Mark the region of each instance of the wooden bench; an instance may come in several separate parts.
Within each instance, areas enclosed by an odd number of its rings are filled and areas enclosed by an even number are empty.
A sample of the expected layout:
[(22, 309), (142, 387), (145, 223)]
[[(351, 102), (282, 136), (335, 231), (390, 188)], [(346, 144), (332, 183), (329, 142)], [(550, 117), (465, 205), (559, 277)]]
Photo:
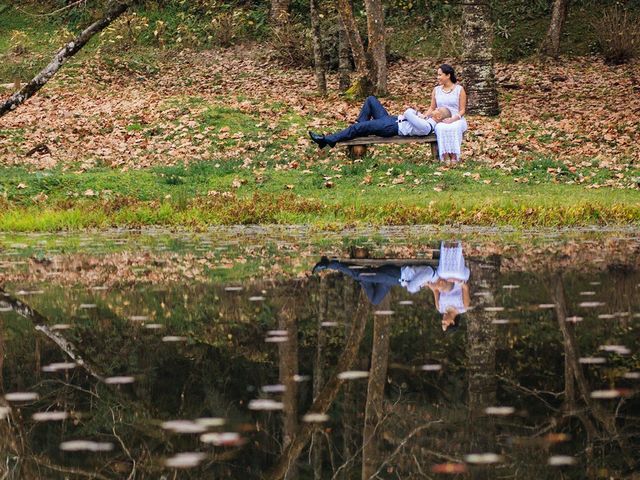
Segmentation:
[[(356, 158), (364, 156), (366, 153), (367, 146), (377, 144), (398, 144), (421, 143), (430, 143), (432, 156), (436, 161), (439, 157), (436, 136), (433, 134), (425, 136), (403, 136), (385, 137), (373, 136), (361, 137), (346, 141), (337, 143), (336, 145), (346, 146), (350, 156)], [(355, 146), (363, 146), (364, 148), (361, 152), (353, 148)]]

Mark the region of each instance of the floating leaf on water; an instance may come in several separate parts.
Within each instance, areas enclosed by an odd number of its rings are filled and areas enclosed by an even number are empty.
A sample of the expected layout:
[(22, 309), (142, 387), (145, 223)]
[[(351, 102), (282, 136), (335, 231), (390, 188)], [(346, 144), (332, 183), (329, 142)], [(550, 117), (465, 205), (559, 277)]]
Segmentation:
[(576, 458), (571, 456), (560, 455), (550, 456), (547, 462), (549, 466), (568, 466), (576, 464)]
[(548, 433), (544, 438), (544, 440), (550, 443), (558, 443), (567, 441), (571, 439), (571, 436), (565, 433)]
[(286, 336), (288, 335), (288, 331), (286, 330), (271, 330), (267, 331), (267, 333), (268, 336)]
[(9, 312), (13, 310), (14, 309), (10, 306), (0, 306), (0, 313), (3, 312)]
[(229, 287), (225, 287), (225, 291), (230, 292), (235, 292), (242, 291), (243, 289), (243, 287), (239, 286), (227, 286)]
[(504, 307), (501, 307), (494, 306), (490, 307), (485, 307), (484, 310), (488, 312), (497, 312), (504, 311)]
[(375, 312), (374, 310), (374, 315), (383, 316), (390, 316), (395, 314), (395, 312), (391, 310), (376, 310)]
[(597, 390), (593, 391), (590, 393), (590, 397), (596, 399), (612, 399), (617, 398), (621, 396), (621, 392), (619, 390), (615, 390), (611, 389), (613, 390)]
[(78, 307), (81, 309), (93, 309), (97, 308), (97, 305), (95, 304), (82, 304)]
[(112, 376), (114, 377), (109, 377), (105, 378), (105, 383), (113, 385), (134, 383), (135, 379), (133, 376)]
[(629, 317), (630, 315), (630, 313), (628, 312), (615, 312), (614, 315), (616, 317)]
[(339, 373), (338, 375), (338, 379), (345, 380), (361, 379), (366, 378), (370, 375), (368, 371), (357, 371), (353, 370), (355, 371), (344, 371)]
[(151, 323), (149, 324), (145, 324), (145, 326), (144, 327), (151, 330), (156, 330), (164, 328), (164, 326), (163, 324), (155, 323)]
[(278, 410), (282, 410), (284, 407), (282, 402), (278, 402), (270, 399), (255, 399), (250, 401), (248, 407), (250, 410), (273, 411)]
[(627, 379), (631, 379), (636, 380), (640, 379), (640, 372), (635, 371), (633, 372), (629, 372), (625, 373), (623, 377)]
[(265, 393), (281, 393), (285, 391), (286, 389), (285, 385), (279, 384), (275, 384), (277, 385), (266, 385), (261, 387), (261, 390)]
[(303, 421), (307, 423), (321, 423), (329, 421), (329, 417), (327, 414), (319, 413), (308, 413), (303, 416)]
[(149, 316), (145, 315), (136, 315), (128, 317), (130, 320), (136, 322), (144, 322), (148, 320), (149, 318)]
[(187, 338), (183, 336), (174, 336), (168, 335), (170, 336), (166, 336), (162, 337), (162, 341), (165, 342), (183, 342), (187, 340)]
[(432, 465), (431, 470), (433, 473), (452, 474), (456, 474), (465, 473), (467, 470), (467, 465), (460, 463), (444, 463), (442, 464), (436, 464)]
[(420, 367), (421, 370), (426, 371), (439, 371), (442, 369), (442, 365), (440, 364), (425, 364)]
[(309, 381), (311, 378), (311, 376), (307, 375), (299, 375), (295, 374), (293, 378), (295, 382), (300, 382)]
[(583, 320), (583, 317), (575, 316), (570, 316), (572, 317), (568, 317), (564, 320), (567, 322), (575, 323), (580, 322)]
[(579, 303), (579, 307), (584, 308), (593, 308), (600, 307), (605, 305), (605, 303), (596, 301), (593, 301), (589, 302), (581, 302)]
[(66, 330), (72, 328), (72, 325), (70, 324), (55, 324), (49, 328), (52, 330)]
[(538, 308), (543, 309), (548, 309), (555, 308), (556, 305), (552, 303), (546, 303), (544, 304), (540, 304), (539, 303)]
[(502, 289), (516, 289), (521, 287), (519, 285), (515, 285), (510, 284), (506, 285), (503, 285)]
[(616, 318), (615, 315), (611, 314), (599, 314), (598, 317), (598, 319), (612, 319)]
[(172, 420), (170, 421), (166, 421), (161, 424), (161, 426), (163, 429), (172, 431), (176, 433), (201, 433), (206, 431), (206, 427), (204, 425), (194, 422), (190, 420)]
[(487, 464), (498, 463), (503, 461), (503, 457), (495, 453), (480, 453), (478, 454), (473, 454), (465, 455), (464, 459), (467, 463), (478, 464)]
[(6, 418), (9, 414), (11, 410), (9, 407), (5, 406), (0, 406), (0, 420), (2, 420)]
[(339, 322), (331, 321), (321, 322), (321, 327), (334, 327), (339, 325)]
[(208, 428), (213, 427), (218, 427), (223, 426), (226, 422), (227, 421), (223, 418), (217, 417), (202, 417), (204, 418), (199, 418), (195, 420), (196, 423), (203, 426)]
[(511, 323), (511, 320), (507, 319), (495, 319), (490, 322), (493, 324), (502, 325)]
[(46, 412), (37, 412), (32, 415), (32, 419), (39, 422), (54, 421), (61, 421), (67, 419), (69, 415), (68, 412), (62, 411), (48, 411)]
[(579, 363), (584, 364), (602, 364), (606, 363), (606, 358), (602, 357), (583, 357), (579, 358)]
[(18, 402), (33, 401), (38, 400), (39, 394), (35, 392), (13, 392), (5, 394), (5, 400), (12, 402)]
[(90, 289), (97, 291), (103, 291), (108, 289), (108, 287), (106, 286), (94, 286)]
[(253, 297), (249, 297), (249, 301), (254, 302), (264, 301), (265, 299), (265, 297), (261, 296), (251, 296)]
[(485, 413), (489, 415), (503, 416), (507, 416), (512, 414), (515, 412), (515, 408), (510, 406), (495, 406), (493, 407), (488, 407), (485, 409)]
[(602, 345), (598, 348), (603, 351), (615, 353), (619, 355), (627, 355), (631, 353), (631, 352), (626, 346), (620, 345)]
[(593, 286), (601, 285), (601, 282), (597, 281), (593, 281), (588, 283)]
[(75, 368), (77, 365), (77, 363), (71, 362), (56, 362), (42, 367), (41, 371), (50, 373), (53, 372), (68, 370)]
[(109, 451), (113, 450), (114, 446), (112, 443), (106, 442), (97, 442), (85, 440), (75, 440), (71, 441), (67, 441), (60, 444), (59, 448), (64, 451), (81, 451), (100, 452)]
[(166, 467), (173, 468), (192, 468), (198, 466), (206, 457), (205, 453), (197, 452), (184, 452), (176, 454), (172, 457), (165, 459), (164, 464)]
[(584, 296), (592, 296), (596, 294), (596, 292), (594, 291), (583, 291), (579, 293), (581, 294), (579, 295)]
[(204, 443), (208, 443), (217, 446), (234, 446), (242, 443), (242, 438), (239, 433), (235, 432), (224, 432), (220, 433), (216, 432), (211, 432), (209, 433), (205, 433), (200, 436), (200, 441)]
[(412, 305), (415, 303), (411, 300), (403, 300), (398, 302), (399, 305)]
[(272, 343), (283, 343), (288, 341), (288, 336), (270, 336), (265, 338), (265, 342)]
[(492, 293), (488, 291), (480, 291), (473, 294), (474, 296), (483, 297), (488, 297), (492, 295)]

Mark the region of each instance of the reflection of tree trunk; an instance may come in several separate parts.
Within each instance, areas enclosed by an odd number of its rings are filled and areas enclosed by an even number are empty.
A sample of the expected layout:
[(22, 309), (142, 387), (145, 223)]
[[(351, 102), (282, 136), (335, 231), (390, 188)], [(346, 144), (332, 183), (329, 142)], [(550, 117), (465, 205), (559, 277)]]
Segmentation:
[[(279, 328), (287, 331), (288, 341), (279, 344), (279, 363), (280, 383), (284, 385), (285, 389), (282, 396), (283, 402), (283, 449), (286, 449), (290, 443), (298, 427), (297, 416), (298, 416), (297, 401), (297, 384), (294, 377), (298, 372), (298, 334), (296, 318), (295, 306), (291, 305), (292, 299), (289, 303), (283, 306), (280, 311), (279, 318)], [(297, 469), (294, 464), (288, 469), (285, 479), (289, 480), (297, 477)]]
[[(326, 383), (310, 407), (309, 413), (326, 413), (334, 401), (343, 382), (337, 377), (337, 373), (351, 369), (356, 358), (363, 337), (369, 310), (369, 304), (363, 293), (360, 298), (358, 309), (354, 317), (351, 332), (336, 366), (336, 372)], [(313, 424), (305, 423), (298, 430), (285, 450), (271, 470), (264, 477), (268, 479), (280, 479), (284, 477), (288, 469), (298, 458), (316, 428)]]
[[(486, 312), (485, 307), (495, 305), (495, 296), (499, 277), (500, 261), (499, 257), (493, 257), (488, 260), (482, 261), (470, 260), (470, 266), (472, 274), (470, 282), (472, 297), (474, 303), (472, 311), (468, 313), (467, 336), (468, 383), (468, 399), (469, 419), (468, 430), (470, 434), (470, 451), (474, 453), (483, 452), (492, 452), (495, 448), (495, 426), (493, 420), (485, 415), (484, 411), (487, 407), (495, 405), (497, 384), (495, 372), (496, 344), (496, 325), (492, 323), (495, 314)], [(474, 478), (480, 478), (490, 474), (487, 470), (474, 472)], [(472, 294), (480, 290), (484, 293), (479, 296)]]
[[(365, 413), (363, 436), (362, 463), (362, 480), (369, 479), (377, 470), (381, 461), (380, 456), (380, 445), (381, 433), (378, 428), (384, 416), (383, 407), (385, 385), (386, 385), (391, 327), (390, 316), (375, 316), (374, 321), (373, 341)], [(390, 309), (390, 297), (388, 294), (378, 308), (382, 310)]]
[(310, 0), (310, 12), (313, 35), (313, 46), (314, 60), (316, 83), (319, 95), (326, 96), (327, 90), (325, 72), (325, 64), (323, 55), (321, 31), (320, 20), (318, 9), (318, 0)]
[[(320, 278), (320, 285), (317, 299), (318, 311), (316, 353), (314, 364), (313, 387), (313, 399), (315, 400), (319, 394), (323, 383), (324, 350), (326, 338), (325, 331), (321, 324), (327, 319), (328, 308), (329, 304), (328, 299), (328, 279), (325, 275)], [(318, 480), (322, 478), (322, 446), (323, 436), (320, 426), (314, 431), (312, 442), (313, 447), (311, 452), (314, 475), (314, 479)]]
[(552, 276), (550, 291), (555, 307), (558, 324), (563, 336), (565, 355), (565, 375), (575, 380), (580, 396), (589, 409), (588, 413), (580, 412), (576, 405), (575, 398), (575, 391), (572, 380), (565, 379), (565, 387), (569, 387), (565, 393), (567, 401), (574, 403), (567, 408), (582, 421), (590, 438), (596, 437), (597, 433), (596, 428), (588, 417), (589, 412), (610, 437), (611, 441), (617, 442), (622, 452), (625, 462), (632, 468), (635, 462), (629, 451), (628, 444), (619, 435), (616, 427), (615, 416), (607, 412), (596, 402), (591, 398), (588, 384), (579, 361), (579, 353), (573, 325), (567, 324), (567, 308), (565, 291), (561, 272), (554, 272)]

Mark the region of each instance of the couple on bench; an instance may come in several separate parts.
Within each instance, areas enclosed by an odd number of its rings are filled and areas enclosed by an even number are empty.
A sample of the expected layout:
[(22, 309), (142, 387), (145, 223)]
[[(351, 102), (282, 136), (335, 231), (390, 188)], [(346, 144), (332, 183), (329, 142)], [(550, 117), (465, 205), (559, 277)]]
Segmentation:
[(466, 106), (466, 94), (462, 86), (458, 85), (454, 70), (450, 65), (444, 64), (438, 69), (437, 76), (439, 85), (432, 92), (430, 109), (424, 115), (411, 108), (407, 109), (404, 113), (398, 116), (390, 115), (376, 97), (371, 96), (366, 99), (358, 117), (356, 123), (341, 131), (328, 135), (322, 135), (309, 131), (310, 138), (322, 149), (326, 146), (333, 147), (339, 142), (347, 141), (355, 138), (373, 135), (384, 137), (403, 136), (425, 136), (435, 132), (438, 141), (439, 155), (441, 160), (455, 163), (459, 161), (462, 136), (467, 127), (464, 117)]

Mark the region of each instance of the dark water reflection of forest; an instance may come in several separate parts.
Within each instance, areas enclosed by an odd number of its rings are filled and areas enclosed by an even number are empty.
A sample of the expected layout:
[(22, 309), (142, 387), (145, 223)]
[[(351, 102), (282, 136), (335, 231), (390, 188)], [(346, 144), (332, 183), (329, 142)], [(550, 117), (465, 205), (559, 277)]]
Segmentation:
[[(634, 478), (640, 451), (640, 241), (634, 233), (544, 238), (502, 238), (496, 235), (401, 235), (392, 239), (374, 235), (314, 237), (287, 231), (274, 237), (262, 232), (245, 236), (114, 235), (106, 238), (0, 237), (0, 358), (1, 478), (139, 478), (344, 479), (361, 478)], [(465, 274), (444, 273), (440, 239), (461, 241)], [(383, 272), (406, 283), (387, 287), (371, 303), (370, 283)], [(456, 328), (443, 332), (444, 303), (456, 306)], [(337, 257), (349, 271), (326, 266)]]

